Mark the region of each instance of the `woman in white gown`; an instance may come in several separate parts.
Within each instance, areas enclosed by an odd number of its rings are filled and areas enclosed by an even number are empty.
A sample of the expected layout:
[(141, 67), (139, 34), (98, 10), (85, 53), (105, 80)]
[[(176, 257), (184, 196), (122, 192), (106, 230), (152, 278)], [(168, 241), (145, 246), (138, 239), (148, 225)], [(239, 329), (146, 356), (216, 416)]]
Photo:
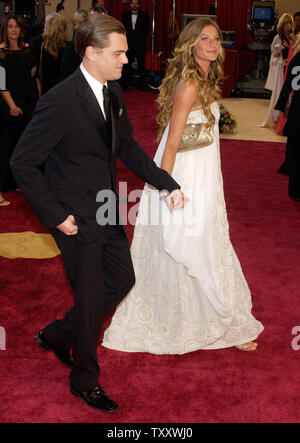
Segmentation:
[[(224, 54), (221, 44), (221, 33), (216, 23), (209, 19), (196, 19), (183, 30), (169, 64), (159, 95), (160, 112), (158, 118), (161, 139), (154, 161), (170, 173), (181, 186), (186, 197), (184, 209), (176, 209), (170, 214), (163, 207), (160, 223), (144, 224), (145, 214), (151, 215), (153, 211), (153, 193), (157, 192), (146, 183), (141, 200), (131, 250), (136, 276), (136, 285), (116, 310), (111, 323), (104, 335), (103, 346), (117, 350), (131, 352), (147, 352), (155, 354), (182, 354), (197, 350), (225, 348), (233, 346), (246, 351), (254, 351), (258, 345), (254, 341), (263, 330), (263, 325), (251, 315), (252, 304), (250, 292), (239, 262), (230, 241), (221, 170), (218, 127), (219, 107), (216, 100), (220, 92), (218, 85), (223, 77), (222, 65)], [(177, 151), (186, 125), (205, 123), (212, 136), (212, 143), (205, 147), (186, 151)]]

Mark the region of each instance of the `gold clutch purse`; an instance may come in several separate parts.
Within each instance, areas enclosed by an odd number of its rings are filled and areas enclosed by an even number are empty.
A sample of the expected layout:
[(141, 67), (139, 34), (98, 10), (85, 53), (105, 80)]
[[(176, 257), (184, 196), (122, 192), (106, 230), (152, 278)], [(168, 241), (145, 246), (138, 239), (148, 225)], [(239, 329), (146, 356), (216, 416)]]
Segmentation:
[(178, 152), (183, 152), (191, 150), (203, 148), (208, 146), (212, 144), (214, 139), (211, 133), (206, 129), (205, 124), (201, 123), (196, 123), (192, 124), (187, 124), (184, 129), (182, 137), (178, 148)]

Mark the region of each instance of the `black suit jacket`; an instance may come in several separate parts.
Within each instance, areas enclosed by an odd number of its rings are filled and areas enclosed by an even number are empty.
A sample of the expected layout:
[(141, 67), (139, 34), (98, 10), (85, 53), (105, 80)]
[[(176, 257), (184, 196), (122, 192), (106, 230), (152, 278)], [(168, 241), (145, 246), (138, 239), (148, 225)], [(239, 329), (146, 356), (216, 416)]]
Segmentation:
[[(146, 154), (132, 137), (132, 126), (128, 116), (119, 82), (108, 82), (111, 100), (112, 138), (108, 136), (106, 124), (99, 105), (93, 92), (79, 68), (72, 75), (52, 89), (40, 99), (36, 110), (30, 123), (21, 137), (14, 151), (10, 164), (16, 179), (44, 226), (49, 229), (54, 228), (61, 223), (71, 214), (75, 216), (79, 230), (78, 239), (85, 242), (94, 242), (104, 232), (105, 226), (99, 226), (96, 221), (96, 212), (103, 203), (96, 203), (96, 196), (99, 191), (109, 189), (117, 194), (116, 160), (118, 156), (126, 166), (142, 179), (160, 190), (164, 189), (171, 191), (180, 187), (167, 172), (156, 166), (155, 162)], [(41, 171), (40, 166), (45, 164), (45, 175)]]
[(135, 30), (133, 30), (132, 25), (132, 11), (128, 11), (123, 14), (122, 19), (126, 32), (128, 43), (129, 48), (135, 47), (140, 48), (146, 48), (147, 39), (150, 29), (150, 22), (148, 13), (139, 10), (136, 23)]

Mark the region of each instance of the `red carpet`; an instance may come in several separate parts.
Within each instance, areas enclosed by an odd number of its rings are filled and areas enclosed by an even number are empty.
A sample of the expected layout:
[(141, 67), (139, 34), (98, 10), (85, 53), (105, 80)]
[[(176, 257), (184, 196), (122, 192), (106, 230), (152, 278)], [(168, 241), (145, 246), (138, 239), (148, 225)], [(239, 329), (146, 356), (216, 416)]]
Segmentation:
[[(35, 343), (33, 336), (38, 330), (56, 317), (62, 316), (72, 303), (72, 294), (67, 285), (59, 257), (49, 260), (8, 260), (0, 257), (0, 286), (1, 296), (0, 325), (7, 329), (7, 351), (0, 351), (0, 422), (103, 422), (107, 423), (172, 422), (300, 422), (300, 382), (299, 353), (292, 349), (292, 328), (300, 324), (300, 272), (300, 205), (287, 198), (287, 177), (275, 173), (283, 158), (284, 144), (231, 141), (222, 141), (222, 155), (225, 190), (232, 241), (239, 257), (253, 295), (254, 315), (264, 323), (265, 330), (259, 339), (259, 349), (254, 353), (245, 353), (232, 349), (212, 351), (200, 351), (181, 356), (157, 356), (145, 354), (127, 354), (98, 347), (102, 369), (101, 380), (104, 388), (120, 405), (119, 411), (110, 415), (93, 410), (69, 393), (68, 376), (69, 370), (61, 365), (51, 353), (44, 352)], [(128, 92), (126, 98), (136, 137), (147, 152), (154, 155), (155, 121), (154, 96), (150, 93)], [(21, 193), (7, 194), (12, 203), (10, 207), (0, 209), (0, 232), (33, 230), (37, 232), (44, 232)], [(119, 179), (130, 181), (129, 190), (142, 186), (142, 182), (120, 164)], [(130, 239), (133, 232), (129, 229)]]

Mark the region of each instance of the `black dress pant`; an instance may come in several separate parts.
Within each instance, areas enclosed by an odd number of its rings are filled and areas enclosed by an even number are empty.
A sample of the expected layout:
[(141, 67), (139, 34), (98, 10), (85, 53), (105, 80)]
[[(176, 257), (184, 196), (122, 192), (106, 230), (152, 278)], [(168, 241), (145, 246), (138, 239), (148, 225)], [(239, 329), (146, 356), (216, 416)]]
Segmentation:
[(128, 239), (123, 230), (120, 226), (107, 226), (104, 235), (94, 243), (81, 243), (76, 236), (66, 236), (56, 228), (52, 233), (62, 254), (62, 258), (68, 279), (75, 293), (75, 304), (66, 314), (62, 320), (56, 320), (43, 330), (45, 336), (50, 342), (67, 350), (71, 348), (75, 362), (75, 366), (70, 375), (70, 383), (72, 387), (83, 391), (96, 387), (99, 383), (98, 378), (100, 370), (98, 363), (96, 350), (102, 323), (105, 316), (109, 314), (122, 300), (127, 294), (135, 283), (135, 278)]

